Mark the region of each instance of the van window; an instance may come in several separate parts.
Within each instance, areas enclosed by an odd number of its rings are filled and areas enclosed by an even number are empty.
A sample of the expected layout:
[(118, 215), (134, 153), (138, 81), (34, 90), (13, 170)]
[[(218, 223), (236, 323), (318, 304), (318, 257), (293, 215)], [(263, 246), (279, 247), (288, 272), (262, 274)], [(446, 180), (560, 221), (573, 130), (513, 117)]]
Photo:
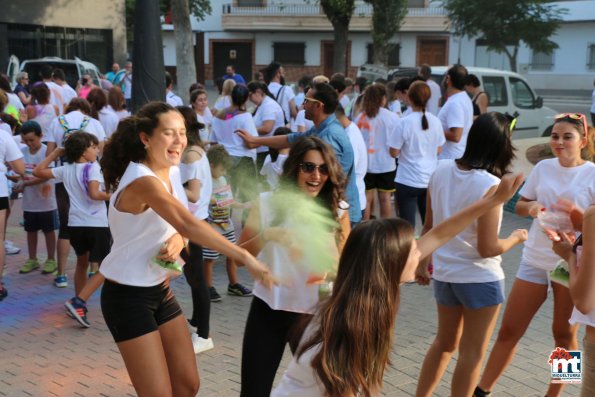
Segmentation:
[(514, 105), (520, 108), (525, 108), (527, 109), (534, 108), (534, 104), (535, 100), (532, 92), (528, 85), (522, 80), (514, 77), (510, 77), (509, 80), (510, 82), (512, 98)]
[(483, 90), (488, 94), (489, 102), (488, 106), (508, 106), (508, 98), (506, 85), (504, 77), (500, 76), (486, 76), (482, 76), (483, 84)]

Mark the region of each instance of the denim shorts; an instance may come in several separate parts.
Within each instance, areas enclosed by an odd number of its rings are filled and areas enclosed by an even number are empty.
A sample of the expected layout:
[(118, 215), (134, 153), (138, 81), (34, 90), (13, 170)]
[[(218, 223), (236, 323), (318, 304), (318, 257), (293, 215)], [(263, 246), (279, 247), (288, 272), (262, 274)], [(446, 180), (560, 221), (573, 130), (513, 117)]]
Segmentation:
[(477, 309), (497, 305), (503, 302), (505, 297), (504, 292), (504, 280), (491, 282), (475, 283), (452, 283), (433, 280), (434, 292), (435, 298), (439, 304), (450, 307), (455, 306), (462, 306), (472, 309)]

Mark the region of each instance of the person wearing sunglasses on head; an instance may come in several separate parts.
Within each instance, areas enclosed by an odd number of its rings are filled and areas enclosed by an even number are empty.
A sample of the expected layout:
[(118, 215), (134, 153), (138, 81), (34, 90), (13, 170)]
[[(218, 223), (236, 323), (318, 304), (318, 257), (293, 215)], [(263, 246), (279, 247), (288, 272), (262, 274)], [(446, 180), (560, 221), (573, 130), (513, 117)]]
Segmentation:
[[(595, 201), (595, 166), (592, 162), (594, 154), (593, 143), (593, 133), (588, 129), (585, 115), (567, 113), (556, 116), (551, 132), (550, 147), (556, 158), (542, 160), (534, 168), (519, 193), (521, 197), (517, 203), (515, 210), (518, 215), (523, 217), (530, 216), (533, 220), (523, 251), (518, 272), (508, 299), (498, 336), (474, 395), (480, 397), (489, 395), (499, 378), (513, 359), (517, 344), (525, 332), (533, 318), (546, 299), (550, 285), (554, 295), (554, 311), (552, 328), (555, 346), (575, 351), (578, 346), (576, 335), (578, 325), (568, 324), (574, 306), (568, 288), (550, 281), (549, 272), (555, 268), (559, 259), (552, 247), (537, 218), (540, 212), (553, 210), (558, 199), (563, 198), (575, 203), (578, 207), (585, 208)], [(550, 383), (546, 396), (551, 397), (560, 396), (564, 384)]]
[(348, 136), (334, 114), (338, 104), (338, 95), (333, 87), (325, 83), (315, 83), (305, 96), (303, 106), (305, 110), (305, 118), (314, 122), (314, 127), (304, 133), (294, 132), (288, 135), (268, 137), (256, 137), (239, 128), (236, 132), (244, 141), (247, 147), (254, 148), (265, 146), (276, 149), (282, 149), (288, 147), (304, 136), (316, 136), (331, 146), (347, 178), (347, 185), (345, 193), (346, 201), (349, 205), (349, 217), (353, 225), (361, 221), (362, 216), (360, 208), (359, 197), (355, 180), (354, 157), (354, 151)]
[[(345, 176), (330, 146), (316, 137), (305, 137), (293, 145), (284, 164), (279, 189), (274, 192), (261, 193), (258, 201), (253, 205), (238, 244), (260, 259), (266, 259), (272, 271), (278, 270), (283, 284), (268, 290), (257, 280), (253, 290), (254, 296), (248, 316), (244, 336), (242, 352), (241, 395), (253, 397), (270, 395), (275, 376), (287, 342), (294, 353), (301, 335), (294, 335), (291, 331), (295, 325), (313, 315), (319, 299), (319, 284), (324, 281), (325, 276), (320, 270), (312, 271), (312, 265), (319, 265), (323, 256), (329, 258), (329, 273), (335, 273), (339, 254), (350, 231), (349, 217), (342, 199), (345, 183)], [(314, 254), (318, 263), (312, 264)], [(319, 207), (323, 215), (319, 217)]]

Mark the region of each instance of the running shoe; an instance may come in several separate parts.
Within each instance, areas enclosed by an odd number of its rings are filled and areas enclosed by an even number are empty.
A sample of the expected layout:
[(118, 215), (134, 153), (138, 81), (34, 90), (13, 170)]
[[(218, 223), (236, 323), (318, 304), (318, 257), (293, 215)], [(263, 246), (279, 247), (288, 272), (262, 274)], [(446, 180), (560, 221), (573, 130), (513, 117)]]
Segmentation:
[(24, 274), (29, 273), (39, 268), (41, 266), (40, 265), (37, 259), (28, 259), (19, 271), (19, 273)]
[(233, 285), (228, 285), (228, 294), (231, 295), (237, 296), (246, 297), (252, 296), (252, 291), (241, 284), (237, 283)]
[(66, 307), (67, 311), (71, 317), (78, 321), (80, 325), (86, 328), (90, 328), (90, 324), (88, 321), (86, 316), (88, 311), (86, 305), (85, 301), (78, 297), (74, 297), (64, 303), (65, 308)]
[(15, 255), (19, 253), (20, 253), (21, 249), (19, 247), (15, 246), (13, 242), (9, 240), (5, 240), (4, 242), (5, 250), (6, 255)]
[(195, 355), (214, 348), (214, 344), (211, 337), (206, 339), (199, 336), (195, 333), (192, 333), (192, 342)]
[(213, 287), (209, 287), (209, 291), (210, 299), (211, 302), (220, 302), (222, 299), (220, 295), (218, 294), (217, 290)]
[(4, 287), (0, 289), (0, 301), (1, 301), (8, 296), (8, 291)]
[(54, 280), (54, 285), (59, 288), (64, 288), (68, 286), (68, 283), (66, 274), (62, 275), (58, 275)]
[(50, 274), (54, 273), (57, 269), (57, 263), (55, 260), (51, 259), (47, 259), (44, 264), (42, 270), (42, 274)]

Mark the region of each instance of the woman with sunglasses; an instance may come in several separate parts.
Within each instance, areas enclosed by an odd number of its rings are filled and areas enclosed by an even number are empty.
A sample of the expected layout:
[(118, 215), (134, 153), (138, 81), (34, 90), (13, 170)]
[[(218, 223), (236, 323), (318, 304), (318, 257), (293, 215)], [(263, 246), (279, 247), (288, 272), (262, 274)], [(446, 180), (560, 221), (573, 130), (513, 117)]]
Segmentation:
[[(337, 262), (339, 252), (350, 230), (349, 216), (341, 201), (345, 185), (345, 176), (330, 147), (318, 138), (309, 137), (298, 140), (292, 147), (284, 165), (279, 191), (262, 193), (258, 202), (253, 206), (238, 244), (263, 260), (267, 259), (272, 271), (280, 270), (283, 284), (266, 291), (258, 280), (253, 291), (254, 295), (247, 321), (243, 342), (241, 384), (241, 396), (257, 397), (270, 395), (274, 378), (288, 341), (294, 353), (300, 336), (291, 335), (291, 328), (301, 320), (312, 315), (318, 302), (319, 286), (311, 282), (303, 250), (311, 250), (310, 246), (295, 247), (296, 227), (287, 211), (289, 207), (295, 210), (296, 204), (304, 201), (315, 200), (339, 223), (338, 231), (325, 233), (322, 238), (328, 238), (328, 246), (334, 247)], [(297, 197), (294, 204), (289, 202), (288, 198)], [(309, 224), (313, 234), (316, 227)]]
[[(493, 348), (474, 396), (488, 396), (501, 375), (513, 359), (517, 345), (535, 315), (546, 299), (551, 284), (554, 300), (554, 312), (552, 329), (556, 347), (574, 350), (578, 347), (576, 336), (578, 326), (569, 324), (573, 306), (569, 289), (559, 284), (550, 282), (549, 272), (555, 268), (559, 258), (552, 250), (551, 244), (539, 223), (537, 217), (540, 212), (550, 210), (558, 198), (564, 198), (573, 202), (580, 207), (585, 208), (595, 201), (595, 165), (590, 161), (593, 157), (593, 137), (588, 132), (585, 115), (579, 114), (562, 114), (555, 118), (551, 135), (550, 146), (556, 158), (540, 161), (532, 171), (520, 192), (521, 197), (515, 207), (517, 215), (524, 217), (530, 216), (534, 219), (523, 251), (519, 269), (510, 294), (496, 342)], [(551, 383), (546, 393), (548, 397), (560, 396), (564, 384)]]

